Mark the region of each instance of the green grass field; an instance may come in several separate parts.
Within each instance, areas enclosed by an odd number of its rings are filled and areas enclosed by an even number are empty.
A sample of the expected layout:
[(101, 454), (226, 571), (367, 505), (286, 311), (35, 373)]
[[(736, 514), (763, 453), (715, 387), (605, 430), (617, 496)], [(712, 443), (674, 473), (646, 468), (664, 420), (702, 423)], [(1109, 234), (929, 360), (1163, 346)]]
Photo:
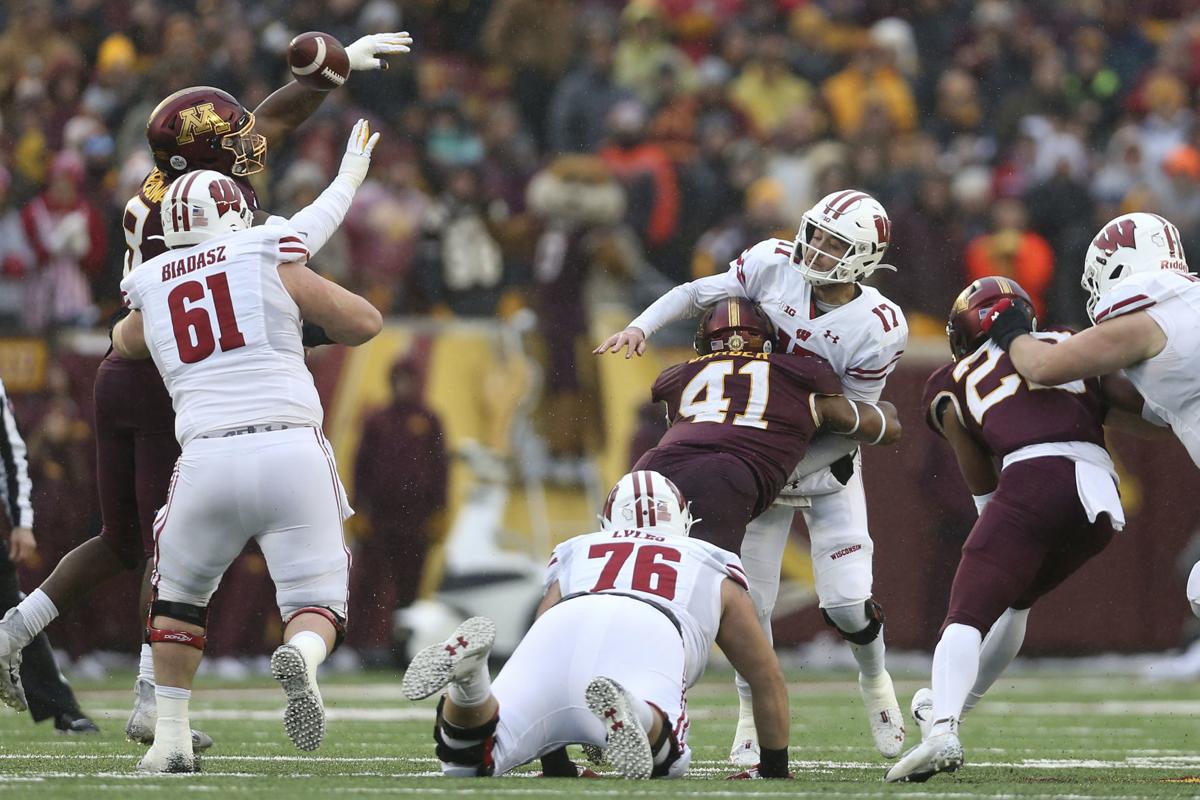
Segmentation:
[[(1073, 675), (1005, 680), (962, 729), (968, 764), (955, 775), (940, 775), (925, 784), (892, 786), (880, 782), (886, 763), (873, 751), (850, 674), (792, 676), (792, 759), (797, 781), (721, 782), (732, 770), (725, 759), (737, 712), (729, 673), (712, 673), (691, 693), (693, 768), (689, 780), (633, 784), (609, 780), (532, 780), (529, 767), (515, 776), (489, 780), (448, 780), (437, 777), (431, 739), (432, 703), (410, 704), (401, 698), (397, 679), (387, 676), (330, 679), (323, 688), (331, 719), (325, 745), (312, 756), (293, 749), (281, 730), (282, 695), (270, 680), (234, 683), (202, 679), (193, 703), (193, 724), (211, 733), (218, 742), (204, 759), (201, 776), (140, 776), (132, 770), (143, 748), (123, 740), (122, 729), (130, 698), (131, 676), (77, 685), (82, 703), (104, 730), (100, 737), (64, 738), (45, 723), (34, 727), (26, 716), (0, 709), (0, 798), (217, 797), (307, 798), (400, 796), (419, 797), (698, 797), (702, 796), (827, 797), (1190, 797), (1200, 796), (1200, 692), (1194, 683), (1147, 684), (1135, 678)], [(904, 707), (920, 684), (911, 679), (896, 682)]]

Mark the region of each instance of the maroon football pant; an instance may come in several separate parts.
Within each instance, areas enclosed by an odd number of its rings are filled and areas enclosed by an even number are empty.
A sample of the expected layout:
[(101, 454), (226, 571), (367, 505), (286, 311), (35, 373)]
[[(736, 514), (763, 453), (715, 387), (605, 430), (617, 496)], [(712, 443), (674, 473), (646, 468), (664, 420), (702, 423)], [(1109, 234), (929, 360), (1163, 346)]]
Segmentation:
[(948, 613), (942, 628), (955, 623), (973, 626), (985, 634), (1008, 607), (1026, 610), (1105, 548), (1114, 534), (1108, 515), (1102, 514), (1091, 524), (1078, 497), (1074, 463), (1067, 458), (1047, 457), (1014, 463), (1002, 471), (997, 490), (964, 543), (961, 559), (953, 582)]
[(689, 535), (738, 554), (748, 524), (754, 517), (759, 498), (758, 484), (753, 473), (745, 463), (735, 456), (699, 448), (670, 445), (651, 449), (640, 458), (632, 470), (655, 470), (672, 481), (691, 505), (692, 516), (698, 520)]
[(115, 553), (131, 568), (153, 554), (153, 519), (166, 497), (174, 464), (180, 453), (174, 430), (174, 413), (170, 397), (152, 360), (125, 360), (110, 352), (98, 368), (95, 384), (97, 470), (103, 527), (100, 535)]

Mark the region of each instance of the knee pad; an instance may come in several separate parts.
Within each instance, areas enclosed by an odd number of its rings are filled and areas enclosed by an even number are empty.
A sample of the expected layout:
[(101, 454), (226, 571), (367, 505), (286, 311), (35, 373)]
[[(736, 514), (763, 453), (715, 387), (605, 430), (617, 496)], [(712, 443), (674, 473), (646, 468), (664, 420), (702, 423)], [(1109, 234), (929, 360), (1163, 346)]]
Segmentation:
[(335, 630), (335, 641), (330, 653), (337, 650), (343, 642), (346, 635), (347, 621), (344, 616), (331, 608), (318, 606), (311, 606), (298, 609), (284, 619), (285, 626), (298, 616), (307, 613), (312, 613), (323, 617), (331, 623)]
[(155, 628), (152, 623), (155, 616), (169, 617), (202, 628), (206, 628), (207, 608), (181, 602), (156, 600), (152, 602), (146, 623), (144, 643), (166, 642), (187, 645), (203, 651), (206, 644), (205, 633), (198, 634), (180, 630)]
[[(495, 766), (492, 756), (495, 740), (494, 736), (499, 720), (498, 712), (489, 722), (475, 728), (464, 728), (447, 722), (443, 715), (445, 700), (444, 695), (437, 705), (434, 733), (435, 753), (442, 765), (444, 775), (452, 777), (487, 777), (493, 774)], [(469, 743), (464, 746), (458, 743)]]
[[(883, 608), (872, 599), (867, 599), (862, 606), (843, 606), (830, 609), (821, 609), (823, 617), (828, 625), (836, 629), (841, 637), (852, 644), (865, 645), (875, 640), (879, 635), (885, 620)], [(854, 623), (862, 620), (865, 615), (867, 625), (856, 630), (846, 630), (855, 627)]]

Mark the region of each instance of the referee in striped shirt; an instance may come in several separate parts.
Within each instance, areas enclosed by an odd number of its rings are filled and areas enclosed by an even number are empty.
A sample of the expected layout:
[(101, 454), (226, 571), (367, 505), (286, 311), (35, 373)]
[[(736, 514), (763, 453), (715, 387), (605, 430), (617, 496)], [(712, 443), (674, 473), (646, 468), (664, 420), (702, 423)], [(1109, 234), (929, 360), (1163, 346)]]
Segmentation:
[[(33, 532), (32, 484), (29, 478), (25, 443), (19, 432), (12, 406), (2, 381), (0, 381), (0, 499), (12, 527), (7, 548), (0, 541), (0, 616), (7, 614), (23, 597), (18, 587), (17, 565), (32, 558), (37, 547)], [(20, 674), (25, 690), (29, 710), (35, 722), (53, 718), (55, 729), (67, 734), (97, 733), (99, 729), (80, 709), (72, 690), (59, 670), (47, 637), (42, 632), (23, 650)]]

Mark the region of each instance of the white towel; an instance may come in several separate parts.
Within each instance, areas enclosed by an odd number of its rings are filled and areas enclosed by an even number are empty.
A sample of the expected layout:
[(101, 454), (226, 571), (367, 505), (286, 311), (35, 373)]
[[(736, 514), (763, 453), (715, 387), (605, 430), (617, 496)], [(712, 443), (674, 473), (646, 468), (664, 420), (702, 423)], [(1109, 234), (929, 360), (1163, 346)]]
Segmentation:
[(1088, 461), (1075, 461), (1078, 496), (1090, 522), (1094, 523), (1101, 513), (1108, 513), (1114, 530), (1121, 531), (1126, 523), (1116, 483), (1108, 470)]

